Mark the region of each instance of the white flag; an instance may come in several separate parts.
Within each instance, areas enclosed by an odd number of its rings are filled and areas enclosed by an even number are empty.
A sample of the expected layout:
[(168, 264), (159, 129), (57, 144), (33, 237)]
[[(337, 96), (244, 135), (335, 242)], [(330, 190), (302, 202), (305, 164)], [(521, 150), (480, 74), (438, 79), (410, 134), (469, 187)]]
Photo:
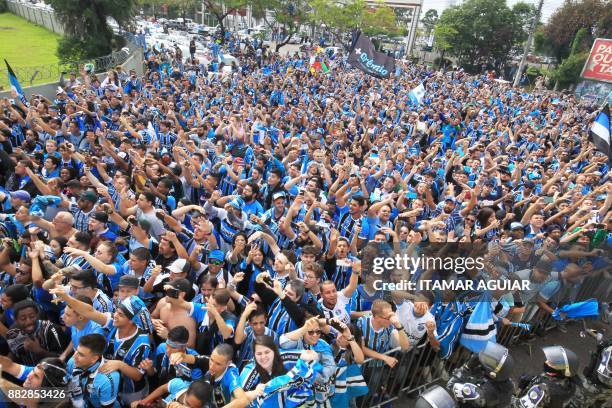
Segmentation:
[(425, 94), (425, 89), (422, 83), (416, 87), (409, 92), (409, 97), (412, 103), (418, 105), (420, 104)]

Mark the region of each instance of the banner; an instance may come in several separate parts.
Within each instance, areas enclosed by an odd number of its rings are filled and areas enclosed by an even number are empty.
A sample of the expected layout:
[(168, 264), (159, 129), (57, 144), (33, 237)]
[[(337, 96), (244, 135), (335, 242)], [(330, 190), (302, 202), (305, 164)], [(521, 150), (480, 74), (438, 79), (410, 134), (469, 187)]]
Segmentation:
[(591, 49), (590, 55), (586, 62), (581, 75), (583, 78), (588, 79), (612, 83), (612, 39), (597, 38), (595, 41)]
[(370, 75), (380, 78), (389, 78), (391, 73), (395, 71), (395, 62), (394, 58), (382, 53), (376, 51), (372, 42), (368, 37), (360, 33), (359, 32), (350, 53), (348, 61), (354, 67)]
[(610, 147), (610, 119), (609, 106), (607, 103), (597, 116), (590, 128), (589, 134), (590, 138), (600, 152), (605, 153), (612, 161), (612, 151)]

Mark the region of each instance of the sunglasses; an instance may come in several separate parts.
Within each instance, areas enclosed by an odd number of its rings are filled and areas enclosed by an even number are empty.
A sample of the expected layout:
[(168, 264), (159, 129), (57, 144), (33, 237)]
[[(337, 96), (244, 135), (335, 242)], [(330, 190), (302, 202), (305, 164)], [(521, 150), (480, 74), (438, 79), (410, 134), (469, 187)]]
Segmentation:
[(209, 260), (208, 262), (209, 264), (218, 266), (223, 264), (223, 261), (217, 260)]
[(307, 331), (307, 334), (311, 336), (319, 335), (320, 336), (322, 332), (321, 330), (309, 330), (311, 331)]

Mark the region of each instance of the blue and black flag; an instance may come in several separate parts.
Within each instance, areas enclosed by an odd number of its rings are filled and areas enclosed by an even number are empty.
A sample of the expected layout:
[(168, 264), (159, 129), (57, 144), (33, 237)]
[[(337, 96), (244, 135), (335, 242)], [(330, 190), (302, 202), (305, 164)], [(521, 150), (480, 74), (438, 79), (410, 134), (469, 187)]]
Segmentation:
[(376, 51), (372, 41), (366, 36), (361, 33), (356, 33), (356, 38), (354, 39), (348, 61), (354, 67), (361, 70), (366, 73), (379, 78), (389, 78), (391, 73), (395, 72), (395, 62), (394, 58), (383, 53)]
[(590, 128), (590, 137), (593, 142), (599, 151), (606, 154), (611, 161), (612, 159), (612, 150), (610, 144), (610, 117), (609, 106), (607, 103), (597, 116)]
[(10, 83), (12, 90), (14, 90), (17, 94), (23, 104), (27, 106), (28, 104), (23, 91), (15, 74), (8, 62), (4, 59), (7, 68), (8, 74), (9, 83)]

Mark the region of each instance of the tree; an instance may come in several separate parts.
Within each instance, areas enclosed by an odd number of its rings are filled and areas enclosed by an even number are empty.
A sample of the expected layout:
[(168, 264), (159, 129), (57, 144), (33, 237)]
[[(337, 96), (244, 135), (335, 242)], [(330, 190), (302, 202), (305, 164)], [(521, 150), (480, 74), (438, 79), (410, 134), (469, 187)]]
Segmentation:
[(224, 21), (228, 15), (234, 15), (241, 9), (245, 7), (250, 2), (247, 0), (201, 0), (207, 11), (217, 18), (221, 33), (221, 38), (222, 44), (225, 40), (225, 35), (226, 31)]
[(540, 40), (536, 42), (536, 49), (548, 51), (560, 61), (568, 57), (571, 53), (571, 47), (577, 33), (582, 28), (586, 29), (583, 41), (587, 44), (587, 48), (591, 46), (595, 38), (601, 37), (608, 38), (612, 35), (612, 10), (609, 0), (566, 0), (563, 6), (554, 12), (541, 31)]
[[(300, 27), (310, 21), (309, 16), (310, 7), (307, 0), (258, 0), (252, 2), (253, 13), (255, 17), (263, 19), (268, 27), (273, 28), (275, 24), (280, 25), (285, 35), (283, 39), (276, 44), (276, 52), (283, 46), (289, 43), (292, 37), (299, 31)], [(274, 21), (269, 21), (267, 17), (267, 11), (271, 11), (274, 15)]]
[(433, 9), (428, 9), (425, 13), (421, 21), (426, 31), (427, 35), (430, 35), (431, 33), (434, 29), (437, 22), (439, 18), (437, 10)]
[(54, 8), (57, 17), (64, 24), (65, 36), (59, 43), (57, 53), (61, 61), (65, 62), (97, 57), (108, 54), (115, 48), (123, 45), (122, 38), (115, 35), (107, 23), (107, 18), (112, 17), (121, 26), (128, 25), (134, 13), (136, 0), (49, 0), (49, 4)]
[(167, 0), (163, 2), (170, 8), (174, 8), (178, 13), (183, 20), (183, 25), (185, 25), (185, 21), (187, 13), (190, 13), (194, 11), (196, 7), (202, 3), (198, 0)]
[(434, 46), (441, 54), (439, 59), (442, 66), (446, 61), (444, 57), (445, 53), (451, 50), (453, 46), (453, 42), (458, 33), (455, 28), (448, 25), (439, 24), (435, 26), (434, 33)]
[(396, 16), (392, 9), (380, 1), (374, 6), (367, 6), (364, 0), (352, 0), (341, 3), (330, 0), (310, 0), (311, 11), (310, 16), (312, 23), (325, 25), (325, 31), (330, 34), (336, 43), (342, 44), (348, 49), (349, 43), (347, 34), (351, 33), (354, 29), (360, 29), (367, 35), (375, 35), (384, 34), (392, 36), (397, 35), (403, 31), (398, 25)]
[(484, 68), (494, 68), (501, 71), (511, 49), (526, 38), (522, 15), (523, 7), (518, 8), (517, 13), (507, 7), (505, 0), (467, 0), (460, 5), (448, 8), (441, 15), (436, 26), (436, 33), (444, 36), (437, 42), (450, 46), (445, 48), (447, 52), (458, 59), (459, 64), (470, 72), (478, 72)]

